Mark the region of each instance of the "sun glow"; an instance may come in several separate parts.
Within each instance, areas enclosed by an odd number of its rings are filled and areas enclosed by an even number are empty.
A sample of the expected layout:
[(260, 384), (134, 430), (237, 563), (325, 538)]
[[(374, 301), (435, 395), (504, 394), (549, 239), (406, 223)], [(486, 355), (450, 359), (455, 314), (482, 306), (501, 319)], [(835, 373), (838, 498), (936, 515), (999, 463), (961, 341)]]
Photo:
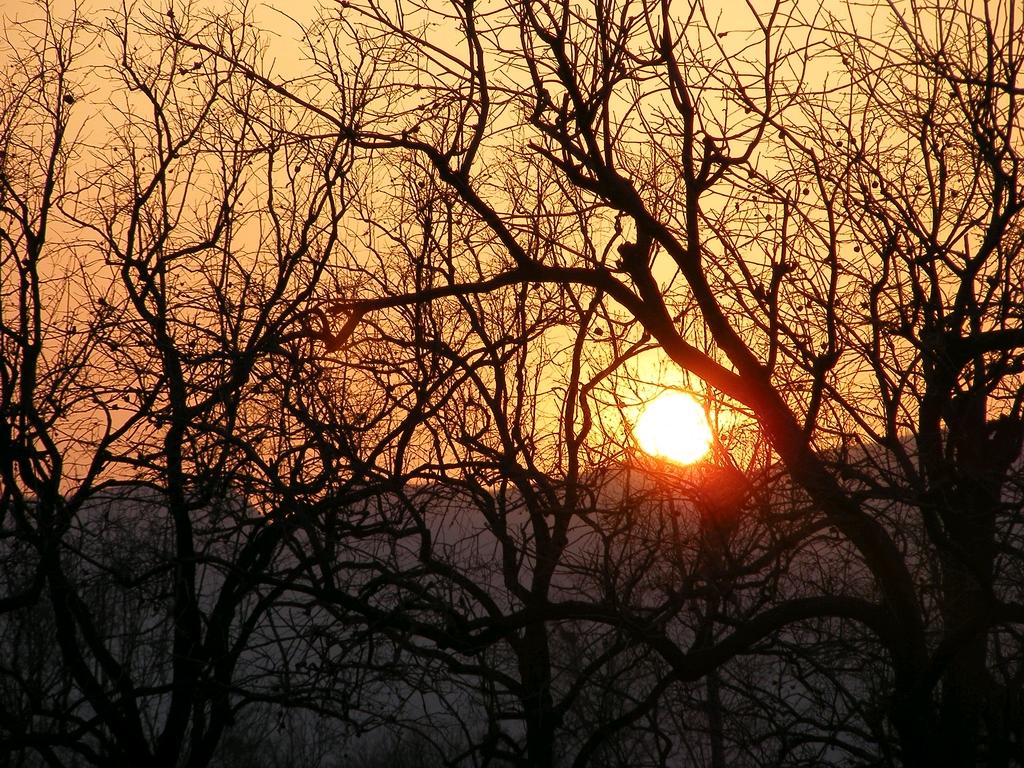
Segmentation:
[(666, 390), (646, 405), (636, 421), (633, 432), (640, 446), (647, 454), (681, 464), (689, 464), (695, 462), (707, 454), (712, 442), (712, 434), (705, 412), (694, 398), (686, 393)]

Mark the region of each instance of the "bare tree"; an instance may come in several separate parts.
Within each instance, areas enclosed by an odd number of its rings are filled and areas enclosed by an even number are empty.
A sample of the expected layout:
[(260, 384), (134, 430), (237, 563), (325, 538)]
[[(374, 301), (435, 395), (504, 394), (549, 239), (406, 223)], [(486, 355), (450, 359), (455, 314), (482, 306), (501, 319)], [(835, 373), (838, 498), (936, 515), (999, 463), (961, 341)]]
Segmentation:
[[(391, 723), (365, 709), (365, 728), (379, 723), (391, 734), (412, 733), (419, 747), (440, 759), (465, 764), (578, 764), (662, 765), (685, 752), (712, 751), (721, 762), (741, 753), (723, 734), (720, 695), (701, 679), (777, 626), (761, 613), (780, 589), (785, 564), (832, 544), (820, 523), (803, 521), (790, 509), (777, 513), (781, 491), (727, 493), (708, 486), (706, 475), (741, 476), (729, 463), (683, 474), (652, 464), (630, 467), (629, 448), (614, 432), (598, 401), (617, 392), (612, 379), (629, 379), (630, 362), (653, 346), (642, 336), (632, 344), (613, 337), (607, 357), (590, 348), (614, 321), (591, 295), (588, 306), (572, 287), (519, 284), (491, 292), (441, 296), (433, 303), (400, 302), (392, 312), (370, 315), (348, 340), (343, 367), (360, 369), (358, 391), (377, 393), (354, 429), (337, 410), (319, 405), (320, 378), (306, 384), (312, 395), (296, 410), (325, 443), (356, 440), (389, 450), (356, 450), (379, 487), (360, 508), (334, 508), (329, 498), (303, 527), (295, 558), (306, 563), (306, 572), (289, 586), (312, 601), (308, 635), (317, 669), (386, 668), (395, 676), (392, 687), (364, 685), (363, 698), (394, 714)], [(411, 165), (400, 195), (377, 199), (370, 224), (380, 228), (374, 254), (387, 269), (353, 265), (386, 295), (423, 295), (447, 290), (446, 278), (480, 223), (445, 206), (446, 191), (428, 169)], [(674, 722), (662, 715), (669, 689), (692, 716)], [(752, 454), (746, 470), (770, 487), (763, 449)], [(353, 626), (371, 646), (352, 650)]]
[[(650, 337), (667, 357), (763, 430), (809, 536), (827, 529), (833, 565), (790, 570), (790, 586), (746, 616), (733, 635), (708, 652), (721, 663), (771, 640), (792, 651), (787, 662), (822, 663), (802, 639), (819, 633), (842, 642), (852, 622), (860, 639), (840, 645), (880, 670), (860, 692), (851, 679), (835, 685), (872, 725), (856, 728), (871, 760), (916, 765), (1006, 764), (1021, 757), (1018, 669), (1009, 659), (1020, 657), (1020, 454), (1022, 435), (1020, 277), (1020, 21), (1012, 4), (880, 4), (842, 18), (822, 13), (806, 19), (795, 4), (749, 5), (745, 20), (715, 16), (709, 7), (600, 1), (583, 6), (567, 2), (428, 7), (346, 3), (321, 26), (352, 42), (363, 58), (354, 63), (338, 48), (318, 47), (327, 70), (371, 69), (377, 87), (364, 91), (358, 125), (336, 119), (322, 100), (307, 106), (377, 159), (380, 194), (389, 186), (382, 165), (406, 179), (409, 153), (428, 166), (445, 193), (423, 203), (438, 218), (452, 211), (477, 223), (429, 284), (397, 293), (389, 283), (367, 281), (363, 295), (334, 305), (346, 318), (327, 339), (329, 349), (341, 348), (361, 319), (430, 301), (459, 300), (514, 285), (539, 286), (578, 314), (581, 333), (595, 302), (620, 341)], [(679, 678), (707, 672), (701, 644), (683, 645), (654, 632), (647, 639)], [(823, 556), (798, 538), (794, 549)], [(820, 720), (815, 739), (831, 740)], [(547, 696), (542, 680), (531, 695)]]
[[(15, 760), (204, 766), (235, 722), (351, 729), (369, 740), (405, 733), (391, 752), (449, 764), (812, 765), (841, 760), (880, 765), (1006, 765), (1023, 760), (1020, 711), (1022, 356), (1019, 163), (1021, 29), (1012, 4), (888, 4), (807, 18), (795, 2), (747, 7), (745, 19), (664, 2), (340, 4), (306, 27), (306, 72), (289, 79), (272, 71), (252, 18), (135, 7), (96, 27), (54, 18), (7, 27), (15, 66), (5, 70), (0, 192), (3, 610), (2, 746)], [(626, 399), (640, 399), (652, 355), (704, 396), (720, 427), (713, 457), (687, 471), (642, 458), (630, 443)], [(28, 627), (48, 627), (57, 644), (40, 643)], [(102, 66), (78, 67), (85, 48)], [(83, 122), (91, 98), (106, 109)]]
[[(266, 642), (280, 618), (267, 618), (283, 589), (266, 576), (291, 567), (277, 557), (303, 486), (323, 485), (343, 458), (323, 456), (319, 472), (302, 467), (303, 454), (316, 452), (315, 439), (288, 430), (285, 407), (312, 321), (307, 313), (326, 282), (334, 294), (339, 284), (326, 270), (338, 241), (351, 153), (338, 137), (298, 142), (286, 107), (255, 88), (247, 73), (154, 33), (158, 25), (199, 25), (182, 7), (165, 13), (136, 7), (89, 24), (75, 12), (65, 19), (41, 3), (34, 18), (6, 21), (0, 196), (0, 411), (0, 517), (4, 565), (0, 631), (4, 653), (0, 707), (0, 753), (12, 761), (109, 765), (207, 765), (227, 728), (261, 702), (275, 704), (264, 692), (287, 674), (287, 657), (263, 667), (258, 661), (281, 649)], [(244, 18), (224, 17), (201, 22), (241, 61), (259, 66), (260, 40)]]

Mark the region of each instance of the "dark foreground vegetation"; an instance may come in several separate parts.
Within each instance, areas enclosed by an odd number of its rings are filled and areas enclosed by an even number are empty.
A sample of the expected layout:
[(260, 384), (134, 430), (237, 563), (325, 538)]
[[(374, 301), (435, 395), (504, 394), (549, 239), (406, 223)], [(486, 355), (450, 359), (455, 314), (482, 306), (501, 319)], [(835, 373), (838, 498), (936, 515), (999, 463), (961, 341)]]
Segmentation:
[[(1013, 1), (697, 4), (652, 0), (492, 0), (387, 4), (351, 0), (294, 18), (268, 8), (146, 3), (103, 10), (21, 3), (3, 6), (0, 104), (0, 763), (13, 766), (819, 766), (1007, 766), (1024, 764), (1024, 188), (1024, 19)], [(699, 393), (717, 433), (712, 455), (686, 469), (643, 457), (629, 432), (638, 405), (665, 383)]]

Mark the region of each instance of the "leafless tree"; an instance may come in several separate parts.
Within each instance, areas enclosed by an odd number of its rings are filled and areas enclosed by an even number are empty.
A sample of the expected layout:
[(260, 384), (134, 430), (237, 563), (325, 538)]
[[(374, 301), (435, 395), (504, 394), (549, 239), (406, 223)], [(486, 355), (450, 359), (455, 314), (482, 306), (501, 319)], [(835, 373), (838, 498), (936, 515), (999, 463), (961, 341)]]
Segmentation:
[[(343, 347), (360, 321), (433, 301), (472, 302), (474, 296), (530, 286), (520, 300), (546, 295), (577, 316), (581, 334), (595, 305), (619, 343), (649, 337), (670, 360), (762, 430), (783, 473), (778, 485), (812, 538), (827, 530), (832, 562), (795, 559), (782, 589), (710, 652), (723, 663), (766, 642), (788, 649), (799, 679), (825, 658), (807, 643), (819, 634), (878, 672), (864, 682), (834, 676), (836, 691), (860, 711), (861, 760), (919, 765), (1007, 764), (1021, 757), (1019, 659), (1022, 397), (1020, 113), (1021, 26), (1013, 3), (886, 4), (806, 17), (797, 3), (749, 4), (744, 17), (715, 14), (709, 5), (593, 1), (444, 6), (344, 3), (315, 29), (353, 48), (313, 44), (324, 71), (368, 71), (375, 86), (362, 91), (359, 123), (344, 122), (322, 99), (304, 105), (376, 159), (378, 194), (411, 177), (415, 163), (427, 165), (444, 193), (424, 202), (427, 218), (454, 214), (476, 222), (427, 287), (368, 280), (360, 297), (339, 297), (336, 333), (325, 334), (329, 350)], [(653, 634), (647, 640), (680, 679), (693, 674), (706, 648)], [(812, 740), (833, 743), (832, 725), (811, 719)], [(824, 557), (823, 549), (797, 539), (793, 550)], [(221, 55), (197, 38), (195, 48)], [(852, 739), (832, 746), (854, 752)], [(547, 696), (542, 680), (531, 695)]]
[[(1022, 295), (1019, 162), (1021, 27), (1012, 3), (892, 3), (831, 11), (780, 1), (719, 17), (706, 3), (497, 1), (491, 5), (340, 3), (306, 26), (302, 74), (276, 74), (252, 17), (135, 6), (99, 25), (59, 21), (43, 6), (40, 22), (7, 26), (13, 65), (4, 71), (0, 199), (3, 595), (2, 746), (15, 760), (201, 766), (248, 749), (233, 723), (349, 729), (373, 750), (402, 733), (391, 752), (446, 764), (795, 765), (1006, 765), (1022, 761), (1021, 705)], [(687, 471), (642, 458), (630, 441), (626, 400), (641, 398), (652, 357), (702, 393), (720, 428), (712, 457)], [(47, 627), (57, 643), (42, 643), (29, 627)]]
[[(778, 591), (785, 564), (831, 544), (820, 523), (803, 521), (790, 507), (779, 513), (782, 492), (718, 491), (708, 478), (742, 476), (727, 462), (688, 473), (651, 463), (637, 466), (621, 433), (617, 439), (599, 400), (614, 396), (613, 378), (631, 379), (630, 364), (653, 345), (643, 337), (596, 354), (591, 345), (614, 321), (591, 296), (589, 307), (573, 287), (518, 284), (490, 292), (440, 296), (434, 302), (398, 302), (391, 312), (369, 315), (348, 340), (343, 368), (360, 370), (357, 391), (378, 393), (352, 428), (332, 406), (319, 404), (320, 379), (306, 386), (312, 395), (294, 412), (327, 443), (396, 447), (392, 451), (354, 450), (365, 461), (364, 476), (380, 478), (363, 507), (332, 508), (330, 499), (308, 517), (295, 556), (307, 569), (289, 588), (306, 595), (317, 618), (308, 627), (317, 669), (388, 666), (395, 676), (393, 688), (364, 686), (363, 695), (400, 714), (388, 725), (394, 735), (406, 731), (438, 760), (465, 763), (662, 765), (685, 752), (712, 751), (721, 761), (739, 753), (713, 714), (674, 722), (662, 715), (669, 689), (693, 711), (722, 710), (716, 689), (701, 679), (776, 626), (760, 613)], [(386, 266), (354, 265), (384, 295), (424, 295), (447, 290), (447, 276), (480, 225), (474, 218), (444, 207), (445, 190), (428, 168), (411, 164), (399, 195), (377, 199), (369, 225), (381, 227), (371, 258)], [(752, 452), (746, 471), (770, 486), (764, 450)], [(352, 649), (353, 626), (374, 648)]]
[[(285, 684), (288, 659), (259, 663), (282, 649), (272, 644), (288, 562), (277, 559), (303, 493), (353, 477), (342, 456), (318, 454), (314, 437), (289, 429), (289, 392), (315, 320), (308, 312), (326, 283), (333, 296), (340, 283), (327, 271), (346, 204), (350, 146), (336, 136), (298, 143), (287, 107), (255, 87), (246, 72), (154, 33), (156, 27), (198, 24), (185, 10), (122, 9), (101, 20), (61, 15), (40, 3), (26, 19), (5, 19), (0, 168), (0, 517), (2, 540), (0, 751), (6, 761), (63, 765), (208, 765), (230, 725), (281, 704), (266, 691)], [(242, 17), (207, 18), (204, 29), (250, 67), (259, 65), (260, 40)]]

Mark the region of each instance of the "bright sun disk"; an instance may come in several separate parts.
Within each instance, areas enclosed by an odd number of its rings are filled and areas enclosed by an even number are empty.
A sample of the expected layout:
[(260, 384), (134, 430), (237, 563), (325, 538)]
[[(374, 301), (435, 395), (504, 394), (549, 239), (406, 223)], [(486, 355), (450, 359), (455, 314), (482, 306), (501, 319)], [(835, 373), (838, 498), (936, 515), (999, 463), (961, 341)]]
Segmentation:
[(665, 391), (646, 405), (634, 425), (634, 434), (641, 448), (650, 455), (682, 464), (694, 463), (708, 453), (712, 442), (712, 434), (704, 411), (700, 405), (691, 395), (676, 391)]

